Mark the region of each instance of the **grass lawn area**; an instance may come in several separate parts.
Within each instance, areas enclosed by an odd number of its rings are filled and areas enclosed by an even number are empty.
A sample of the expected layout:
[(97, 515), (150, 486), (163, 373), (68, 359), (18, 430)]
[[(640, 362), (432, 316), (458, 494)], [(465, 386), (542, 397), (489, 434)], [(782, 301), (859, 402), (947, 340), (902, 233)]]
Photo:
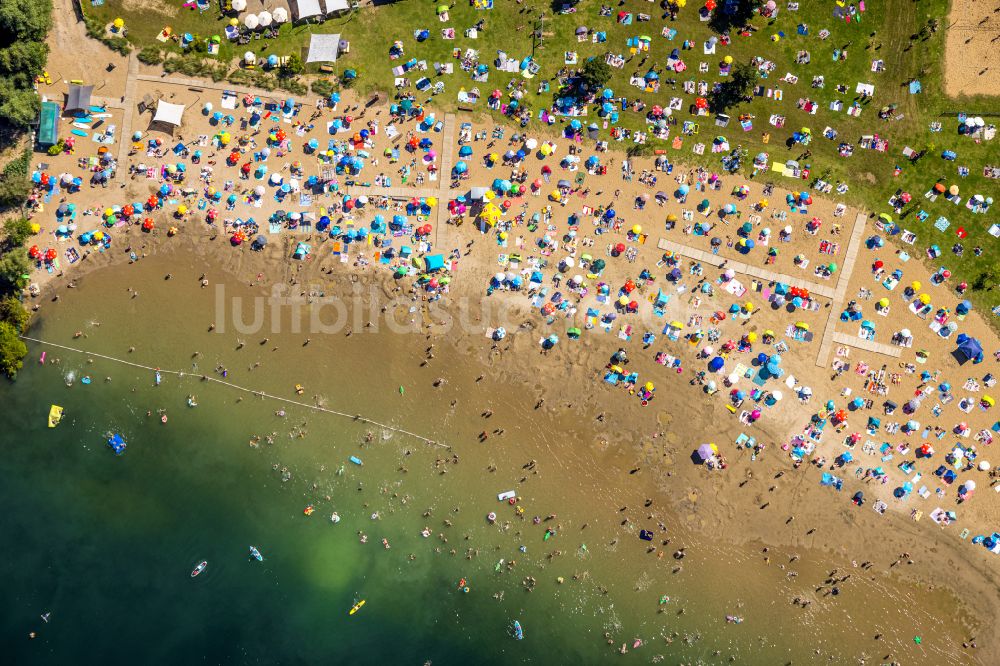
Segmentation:
[[(957, 134), (957, 112), (989, 117), (997, 109), (997, 97), (950, 99), (941, 92), (948, 0), (882, 0), (870, 2), (861, 22), (848, 23), (833, 17), (834, 0), (800, 0), (800, 11), (788, 11), (781, 0), (777, 21), (754, 17), (755, 35), (746, 38), (734, 33), (730, 46), (718, 46), (715, 55), (704, 55), (702, 45), (714, 32), (697, 15), (698, 2), (689, 2), (674, 22), (662, 17), (657, 4), (628, 0), (609, 17), (601, 17), (599, 0), (582, 0), (573, 14), (553, 14), (551, 2), (526, 0), (521, 4), (497, 0), (494, 9), (483, 12), (464, 2), (450, 9), (450, 21), (442, 24), (435, 15), (436, 1), (402, 0), (388, 5), (366, 8), (321, 24), (283, 25), (278, 38), (269, 40), (266, 54), (289, 55), (307, 45), (311, 32), (338, 33), (351, 43), (351, 52), (337, 63), (334, 70), (356, 69), (361, 90), (393, 91), (392, 67), (410, 59), (455, 63), (455, 74), (443, 77), (447, 89), (432, 102), (438, 109), (455, 110), (459, 87), (478, 87), (483, 96), (521, 77), (492, 68), (498, 49), (519, 60), (532, 54), (532, 32), (537, 15), (544, 13), (542, 46), (534, 53), (542, 72), (527, 84), (531, 93), (523, 100), (535, 111), (552, 106), (565, 51), (577, 51), (580, 64), (588, 57), (614, 53), (629, 57), (626, 39), (646, 35), (652, 40), (648, 54), (639, 53), (616, 72), (609, 85), (616, 95), (665, 106), (672, 96), (683, 97), (686, 107), (675, 114), (679, 120), (697, 120), (702, 128), (698, 140), (708, 143), (718, 133), (726, 136), (732, 146), (742, 145), (751, 156), (766, 150), (774, 162), (798, 158), (806, 149), (802, 146), (785, 147), (791, 133), (807, 126), (812, 131), (811, 156), (800, 161), (811, 166), (810, 179), (843, 180), (851, 186), (845, 199), (875, 212), (891, 212), (886, 200), (899, 189), (912, 193), (915, 210), (899, 222), (920, 236), (910, 254), (922, 256), (929, 245), (938, 243), (945, 254), (937, 262), (971, 284), (986, 274), (987, 287), (998, 282), (1000, 241), (985, 232), (997, 214), (974, 215), (963, 205), (976, 192), (1000, 200), (997, 182), (981, 175), (984, 164), (1000, 164), (1000, 140), (978, 143)], [(738, 64), (759, 55), (776, 65), (762, 85), (783, 90), (783, 101), (760, 97), (731, 111), (732, 121), (726, 129), (715, 127), (711, 117), (695, 118), (687, 113), (694, 96), (682, 93), (685, 80), (719, 82), (718, 65), (727, 54)], [(109, 0), (95, 8), (83, 0), (86, 11), (108, 22), (121, 15), (129, 28), (129, 39), (139, 47), (157, 43), (154, 36), (165, 26), (204, 37), (222, 33), (229, 17), (180, 8), (180, 0), (140, 3), (129, 0)], [(662, 73), (663, 85), (655, 96), (628, 84), (630, 74), (644, 74), (653, 64), (661, 71), (668, 53), (690, 39), (694, 48), (680, 52), (689, 69), (675, 76), (676, 87), (665, 82), (672, 73)], [(481, 62), (492, 66), (488, 83), (475, 83), (452, 56), (453, 49), (477, 48)], [(850, 107), (859, 81), (875, 85), (874, 99), (857, 118), (828, 109), (837, 98)], [(720, 169), (719, 154), (693, 155), (690, 137), (680, 152), (663, 145), (672, 160)], [(933, 204), (922, 197), (938, 180), (961, 187), (961, 207), (940, 198)], [(261, 52), (264, 39), (245, 46), (223, 43), (219, 60), (235, 62), (247, 49)], [(857, 143), (862, 134), (877, 134), (890, 142), (886, 153), (863, 149)], [(1000, 303), (997, 291), (970, 290), (970, 296), (980, 309)], [(577, 42), (574, 31), (581, 26), (606, 33), (606, 43)], [(949, 252), (960, 226), (969, 232), (961, 259)], [(620, 126), (645, 128), (644, 116), (621, 111)], [(940, 26), (927, 40), (910, 40), (933, 17)], [(808, 187), (812, 181), (794, 181), (776, 174), (762, 176), (787, 187)], [(486, 28), (475, 40), (463, 37), (466, 28), (485, 18)], [(905, 146), (928, 153), (914, 165), (900, 154)], [(879, 120), (879, 108), (894, 103), (900, 120)], [(389, 60), (388, 52), (395, 39), (402, 42), (406, 53), (401, 60)], [(815, 116), (797, 108), (799, 98), (809, 98), (820, 105)], [(753, 129), (744, 133), (735, 117), (742, 113), (754, 114)], [(838, 156), (840, 142), (855, 144), (853, 158)], [(617, 21), (615, 15), (624, 9), (636, 18), (630, 26)], [(948, 231), (940, 232), (932, 224), (941, 215), (950, 220)], [(781, 129), (767, 124), (772, 113), (787, 117)], [(911, 96), (906, 84), (916, 77), (924, 92)], [(550, 93), (536, 94), (537, 82), (553, 79)], [(430, 38), (418, 44), (413, 33), (421, 28), (430, 31)], [(875, 74), (870, 68), (875, 58), (884, 59), (885, 71)], [(821, 136), (827, 125), (839, 133), (833, 142)], [(441, 28), (455, 28), (455, 40), (441, 39)], [(809, 51), (809, 64), (796, 64), (798, 51)], [(956, 162), (940, 158), (945, 148), (958, 153)], [(678, 31), (672, 42), (661, 35), (664, 26)], [(800, 79), (794, 85), (777, 80), (790, 72)], [(823, 89), (811, 88), (813, 76), (825, 76)], [(835, 60), (833, 50), (847, 48), (847, 60)], [(920, 207), (930, 215), (926, 222), (915, 219)], [(942, 132), (929, 132), (932, 121), (942, 122)], [(652, 15), (648, 23), (636, 20), (640, 11)], [(593, 107), (587, 121), (602, 122)], [(986, 250), (979, 258), (971, 252), (977, 244)], [(957, 167), (968, 166), (969, 176), (959, 177)], [(836, 84), (847, 85), (847, 94), (837, 94)], [(799, 24), (808, 26), (808, 35), (797, 34)], [(699, 63), (708, 62), (709, 72), (699, 73)], [(824, 40), (817, 35), (825, 28), (831, 34)], [(484, 101), (476, 109), (487, 113)]]

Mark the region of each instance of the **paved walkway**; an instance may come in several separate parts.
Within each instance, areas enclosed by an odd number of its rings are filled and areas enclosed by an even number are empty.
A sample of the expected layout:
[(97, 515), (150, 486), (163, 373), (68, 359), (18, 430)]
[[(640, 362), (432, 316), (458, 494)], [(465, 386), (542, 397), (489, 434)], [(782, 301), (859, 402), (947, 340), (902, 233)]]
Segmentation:
[[(858, 212), (841, 268), (841, 273), (830, 309), (829, 315), (816, 360), (817, 367), (827, 367), (835, 338), (834, 330), (845, 302), (848, 286), (858, 257), (867, 218), (866, 213)], [(884, 345), (877, 345), (881, 347), (892, 348)], [(896, 352), (895, 357), (900, 356)]]
[(836, 286), (820, 284), (807, 280), (779, 273), (731, 259), (727, 259), (702, 250), (661, 238), (656, 246), (660, 249), (673, 252), (700, 262), (718, 267), (725, 263), (727, 268), (744, 275), (771, 282), (781, 282), (793, 286), (807, 289), (812, 293), (831, 299), (829, 313), (815, 363), (822, 368), (827, 366), (834, 341), (898, 358), (900, 354), (899, 349), (888, 345), (865, 341), (853, 336), (835, 333), (835, 328), (844, 304), (848, 287), (858, 257), (868, 215), (860, 211), (856, 217)]
[(856, 336), (840, 332), (836, 332), (832, 334), (832, 341), (837, 343), (854, 347), (868, 351), (882, 354), (897, 358), (901, 357), (901, 348), (872, 341), (864, 340)]
[(441, 164), (438, 170), (438, 180), (426, 187), (384, 187), (380, 186), (355, 184), (346, 188), (347, 192), (352, 195), (359, 194), (369, 194), (404, 199), (430, 197), (436, 197), (438, 201), (436, 216), (435, 235), (435, 244), (438, 240), (440, 229), (446, 222), (448, 215), (446, 203), (451, 197), (450, 186), (455, 137), (455, 129), (457, 120), (455, 114), (445, 114), (441, 143), (438, 147), (438, 152), (441, 157)]
[(793, 286), (807, 289), (811, 292), (829, 298), (833, 298), (835, 289), (829, 285), (824, 285), (807, 280), (779, 273), (731, 259), (727, 261), (724, 257), (661, 238), (657, 245), (659, 249), (671, 251), (701, 262), (720, 267), (725, 261), (727, 269), (756, 278), (769, 281), (780, 282)]
[(128, 68), (125, 90), (121, 103), (124, 110), (123, 114), (122, 125), (118, 139), (119, 145), (117, 160), (118, 166), (116, 173), (116, 181), (123, 182), (127, 177), (127, 171), (124, 167), (128, 152), (132, 143), (132, 131), (133, 117), (137, 107), (137, 102), (135, 98), (136, 82), (138, 74), (139, 63), (134, 52), (129, 55)]

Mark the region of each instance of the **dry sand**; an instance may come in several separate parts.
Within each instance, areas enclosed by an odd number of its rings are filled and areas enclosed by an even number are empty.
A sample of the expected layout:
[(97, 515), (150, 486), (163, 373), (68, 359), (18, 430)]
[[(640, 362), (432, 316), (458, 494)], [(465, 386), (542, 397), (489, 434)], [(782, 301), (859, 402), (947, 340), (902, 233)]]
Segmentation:
[(1000, 93), (1000, 0), (952, 0), (950, 13), (947, 18), (944, 76), (944, 89), (946, 94), (953, 97), (961, 95), (996, 95)]

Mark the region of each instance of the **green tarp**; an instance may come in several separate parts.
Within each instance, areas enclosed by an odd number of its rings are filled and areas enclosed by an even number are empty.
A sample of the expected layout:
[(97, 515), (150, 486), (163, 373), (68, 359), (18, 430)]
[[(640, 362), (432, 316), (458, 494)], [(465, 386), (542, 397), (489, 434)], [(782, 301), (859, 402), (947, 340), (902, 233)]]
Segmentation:
[(45, 147), (56, 144), (58, 140), (58, 130), (60, 111), (60, 106), (55, 102), (47, 101), (41, 103), (41, 109), (39, 121), (38, 142), (40, 146)]

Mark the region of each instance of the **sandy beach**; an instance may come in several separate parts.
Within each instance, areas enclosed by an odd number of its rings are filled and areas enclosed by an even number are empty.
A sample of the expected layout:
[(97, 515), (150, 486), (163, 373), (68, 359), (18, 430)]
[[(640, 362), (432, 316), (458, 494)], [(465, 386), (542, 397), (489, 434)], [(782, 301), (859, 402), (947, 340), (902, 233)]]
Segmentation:
[[(846, 205), (834, 182), (825, 194), (795, 182), (695, 170), (667, 156), (628, 157), (620, 145), (597, 146), (562, 120), (540, 134), (425, 109), (411, 116), (345, 93), (337, 104), (240, 92), (222, 97), (227, 84), (199, 86), (93, 52), (110, 63), (105, 123), (119, 132), (103, 154), (88, 136), (57, 157), (35, 156), (39, 177), (93, 176), (114, 165), (107, 181), (50, 191), (40, 181), (31, 220), (41, 225), (30, 303), (44, 333), (33, 353), (51, 342), (152, 368), (199, 366), (191, 371), (292, 400), (311, 421), (331, 416), (309, 408), (324, 406), (428, 435), (421, 449), (433, 480), (462, 458), (462, 492), (509, 485), (558, 516), (559, 532), (596, 530), (604, 543), (601, 584), (623, 593), (638, 584), (615, 563), (638, 561), (659, 582), (681, 573), (696, 583), (722, 571), (708, 597), (725, 600), (727, 589), (764, 619), (768, 603), (784, 618), (800, 617), (799, 638), (818, 631), (817, 655), (924, 663), (994, 663), (1000, 655), (994, 618), (1000, 614), (1000, 577), (986, 539), (999, 528), (993, 453), (998, 338), (978, 311), (964, 312), (962, 292), (924, 242), (894, 238), (876, 214)], [(120, 101), (128, 79), (131, 97), (184, 105), (183, 121), (172, 129)], [(283, 405), (234, 394), (222, 385), (205, 387), (249, 420), (251, 400), (273, 413)], [(960, 334), (980, 342), (983, 364), (954, 355)], [(949, 90), (976, 93), (974, 74), (947, 76)], [(326, 402), (355, 376), (359, 387), (346, 406)], [(54, 58), (49, 67), (69, 81), (75, 64)], [(921, 627), (942, 637), (941, 645), (914, 641)], [(858, 635), (842, 653), (830, 645), (847, 631)], [(633, 637), (611, 631), (615, 650)], [(51, 350), (63, 362), (76, 352)]]

